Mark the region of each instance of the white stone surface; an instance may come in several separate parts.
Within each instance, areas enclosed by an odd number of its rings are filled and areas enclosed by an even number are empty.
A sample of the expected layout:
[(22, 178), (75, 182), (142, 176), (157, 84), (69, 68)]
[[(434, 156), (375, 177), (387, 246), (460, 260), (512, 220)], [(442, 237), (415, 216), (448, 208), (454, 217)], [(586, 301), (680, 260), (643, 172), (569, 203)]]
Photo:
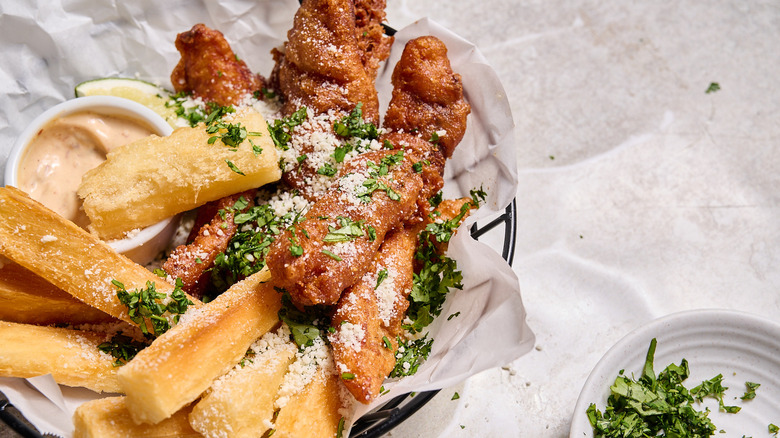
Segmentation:
[[(487, 371), (468, 380), (461, 388), (445, 389), (415, 416), (389, 434), (394, 437), (566, 437), (576, 399), (589, 372), (608, 348), (630, 331), (662, 315), (695, 308), (730, 308), (777, 319), (780, 302), (780, 122), (778, 116), (780, 93), (776, 78), (780, 67), (780, 4), (768, 1), (503, 1), (402, 1), (389, 7), (391, 23), (402, 23), (422, 15), (431, 16), (479, 46), (504, 83), (514, 115), (520, 176), (517, 250), (514, 269), (518, 275), (530, 325), (537, 337), (537, 349), (505, 367)], [(721, 90), (705, 94), (711, 82), (719, 83)], [(461, 397), (452, 402), (455, 390)]]

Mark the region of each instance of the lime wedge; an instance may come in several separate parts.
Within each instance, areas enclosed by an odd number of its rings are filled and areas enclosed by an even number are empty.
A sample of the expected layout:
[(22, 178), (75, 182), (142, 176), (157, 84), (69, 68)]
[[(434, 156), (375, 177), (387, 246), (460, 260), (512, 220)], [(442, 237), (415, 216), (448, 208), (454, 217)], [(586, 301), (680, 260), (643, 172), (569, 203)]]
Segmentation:
[(101, 95), (107, 95), (125, 98), (140, 103), (154, 111), (161, 116), (173, 127), (177, 127), (177, 117), (175, 109), (166, 105), (169, 101), (170, 96), (170, 92), (151, 83), (142, 80), (126, 78), (101, 78), (82, 82), (75, 87), (75, 96), (79, 97)]

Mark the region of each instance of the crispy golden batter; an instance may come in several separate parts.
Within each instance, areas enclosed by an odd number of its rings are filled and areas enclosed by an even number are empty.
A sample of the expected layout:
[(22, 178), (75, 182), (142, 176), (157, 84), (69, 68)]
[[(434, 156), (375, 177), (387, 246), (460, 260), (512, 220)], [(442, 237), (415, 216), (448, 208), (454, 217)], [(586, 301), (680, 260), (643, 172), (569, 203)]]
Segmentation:
[(367, 73), (375, 80), (381, 62), (385, 60), (389, 57), (390, 51), (394, 38), (385, 34), (384, 28), (382, 24), (386, 17), (385, 9), (386, 3), (384, 0), (355, 0), (356, 30), (357, 43), (361, 54), (362, 62)]
[(444, 182), (443, 178), (445, 163), (444, 155), (436, 145), (415, 135), (405, 132), (391, 132), (382, 136), (380, 140), (390, 142), (395, 149), (403, 149), (405, 152), (405, 159), (409, 160), (413, 163), (419, 163), (419, 173), (424, 183), (418, 202), (418, 205), (423, 215), (429, 212), (429, 205), (428, 200), (439, 192), (443, 188)]
[(182, 279), (182, 290), (198, 298), (202, 298), (209, 284), (209, 270), (212, 268), (217, 255), (225, 251), (231, 239), (237, 230), (237, 226), (234, 221), (235, 213), (233, 207), (238, 200), (242, 198), (247, 201), (247, 208), (254, 206), (254, 195), (255, 189), (228, 196), (205, 205), (199, 212), (196, 224), (206, 222), (201, 218), (201, 210), (206, 217), (210, 216), (210, 220), (193, 231), (196, 235), (191, 234), (191, 243), (177, 247), (171, 254), (162, 267), (170, 277)]
[(63, 324), (98, 324), (118, 321), (111, 316), (76, 299), (69, 294), (18, 264), (0, 257), (0, 320), (19, 323), (44, 325)]
[(357, 103), (363, 103), (364, 118), (378, 124), (379, 117), (379, 103), (372, 76), (363, 65), (364, 54), (358, 44), (355, 5), (351, 0), (304, 0), (295, 16), (293, 28), (288, 32), (288, 40), (284, 45), (283, 52), (275, 51), (274, 56), (277, 63), (273, 77), (276, 89), (284, 99), (283, 113), (290, 115), (303, 105), (317, 114), (324, 114), (331, 110), (348, 114)]
[[(343, 290), (358, 281), (367, 270), (387, 232), (411, 216), (415, 210), (415, 203), (422, 186), (422, 178), (412, 171), (412, 163), (405, 160), (388, 168), (388, 174), (374, 179), (379, 183), (385, 184), (388, 190), (378, 189), (366, 195), (368, 202), (361, 201), (357, 196), (367, 188), (362, 183), (372, 178), (370, 163), (377, 165), (386, 157), (396, 154), (396, 151), (383, 150), (365, 153), (346, 163), (340, 172), (333, 187), (312, 205), (304, 220), (292, 229), (286, 230), (272, 245), (266, 259), (267, 265), (278, 285), (286, 289), (297, 305), (336, 304)], [(338, 216), (347, 218), (351, 222), (357, 223), (361, 221), (364, 235), (348, 241), (331, 243), (322, 241), (329, 233), (329, 228), (340, 228)], [(397, 194), (397, 200), (389, 198), (391, 193)], [(367, 232), (369, 226), (374, 229), (372, 233)]]
[(241, 102), (245, 95), (260, 90), (264, 87), (264, 81), (262, 77), (251, 72), (244, 61), (236, 56), (220, 31), (213, 30), (202, 24), (197, 24), (189, 31), (181, 33), (177, 36), (175, 44), (182, 57), (171, 75), (171, 81), (176, 92), (192, 92), (195, 97), (199, 97), (208, 102), (213, 102), (222, 106), (235, 105)]
[(460, 75), (453, 73), (447, 55), (447, 49), (443, 42), (431, 35), (414, 39), (408, 42), (392, 76), (393, 89), (392, 98), (384, 120), (384, 128), (416, 133), (426, 141), (438, 136), (438, 143), (445, 157), (449, 158), (465, 133), (467, 117), (471, 108), (464, 98)]
[[(356, 284), (345, 291), (340, 300), (331, 322), (336, 331), (330, 338), (334, 359), (339, 370), (350, 377), (341, 380), (358, 401), (366, 404), (379, 395), (381, 384), (394, 368), (397, 348), (397, 337), (401, 335), (401, 325), (409, 304), (406, 298), (411, 289), (413, 280), (413, 257), (417, 242), (417, 229), (400, 227), (388, 233), (373, 262), (372, 269)], [(364, 336), (359, 341), (359, 346), (354, 345), (355, 341), (342, 333), (355, 331), (355, 325)], [(377, 286), (381, 276), (387, 275)]]

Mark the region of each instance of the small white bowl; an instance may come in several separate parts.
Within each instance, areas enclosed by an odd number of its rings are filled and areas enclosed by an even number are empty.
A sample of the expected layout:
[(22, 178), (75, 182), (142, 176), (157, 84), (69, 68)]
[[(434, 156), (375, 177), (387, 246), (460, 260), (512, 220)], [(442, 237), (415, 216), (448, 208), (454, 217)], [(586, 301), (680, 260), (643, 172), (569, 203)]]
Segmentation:
[[(5, 167), (4, 181), (6, 186), (17, 186), (18, 169), (27, 147), (39, 130), (57, 118), (80, 112), (90, 111), (99, 114), (122, 117), (142, 122), (160, 136), (169, 136), (173, 129), (161, 116), (141, 104), (127, 99), (110, 96), (88, 96), (65, 101), (51, 108), (40, 115), (23, 131), (14, 144)], [(177, 217), (172, 217), (145, 228), (127, 238), (107, 242), (113, 249), (140, 264), (147, 264), (167, 246), (178, 225)]]

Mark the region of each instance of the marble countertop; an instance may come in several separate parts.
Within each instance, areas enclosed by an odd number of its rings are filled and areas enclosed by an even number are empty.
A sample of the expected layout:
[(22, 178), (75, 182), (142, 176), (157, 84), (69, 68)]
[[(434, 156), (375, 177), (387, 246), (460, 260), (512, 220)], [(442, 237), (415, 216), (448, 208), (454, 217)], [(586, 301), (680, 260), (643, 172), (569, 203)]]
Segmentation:
[[(591, 369), (613, 344), (632, 330), (664, 315), (697, 308), (735, 309), (774, 319), (780, 309), (780, 122), (780, 88), (775, 84), (780, 65), (780, 5), (768, 0), (689, 2), (664, 1), (640, 2), (577, 0), (564, 1), (506, 0), (444, 2), (393, 0), (388, 7), (388, 22), (399, 28), (427, 15), (478, 46), (502, 79), (515, 120), (519, 177), (516, 252), (513, 268), (518, 276), (529, 323), (537, 338), (535, 349), (511, 363), (479, 374), (454, 387), (446, 388), (413, 417), (387, 435), (394, 437), (568, 437), (575, 401)], [(7, 129), (14, 116), (0, 116), (0, 129)], [(706, 93), (712, 82), (720, 86), (718, 91)], [(15, 38), (0, 31), (3, 41)], [(8, 153), (6, 144), (0, 157), (4, 161)]]

